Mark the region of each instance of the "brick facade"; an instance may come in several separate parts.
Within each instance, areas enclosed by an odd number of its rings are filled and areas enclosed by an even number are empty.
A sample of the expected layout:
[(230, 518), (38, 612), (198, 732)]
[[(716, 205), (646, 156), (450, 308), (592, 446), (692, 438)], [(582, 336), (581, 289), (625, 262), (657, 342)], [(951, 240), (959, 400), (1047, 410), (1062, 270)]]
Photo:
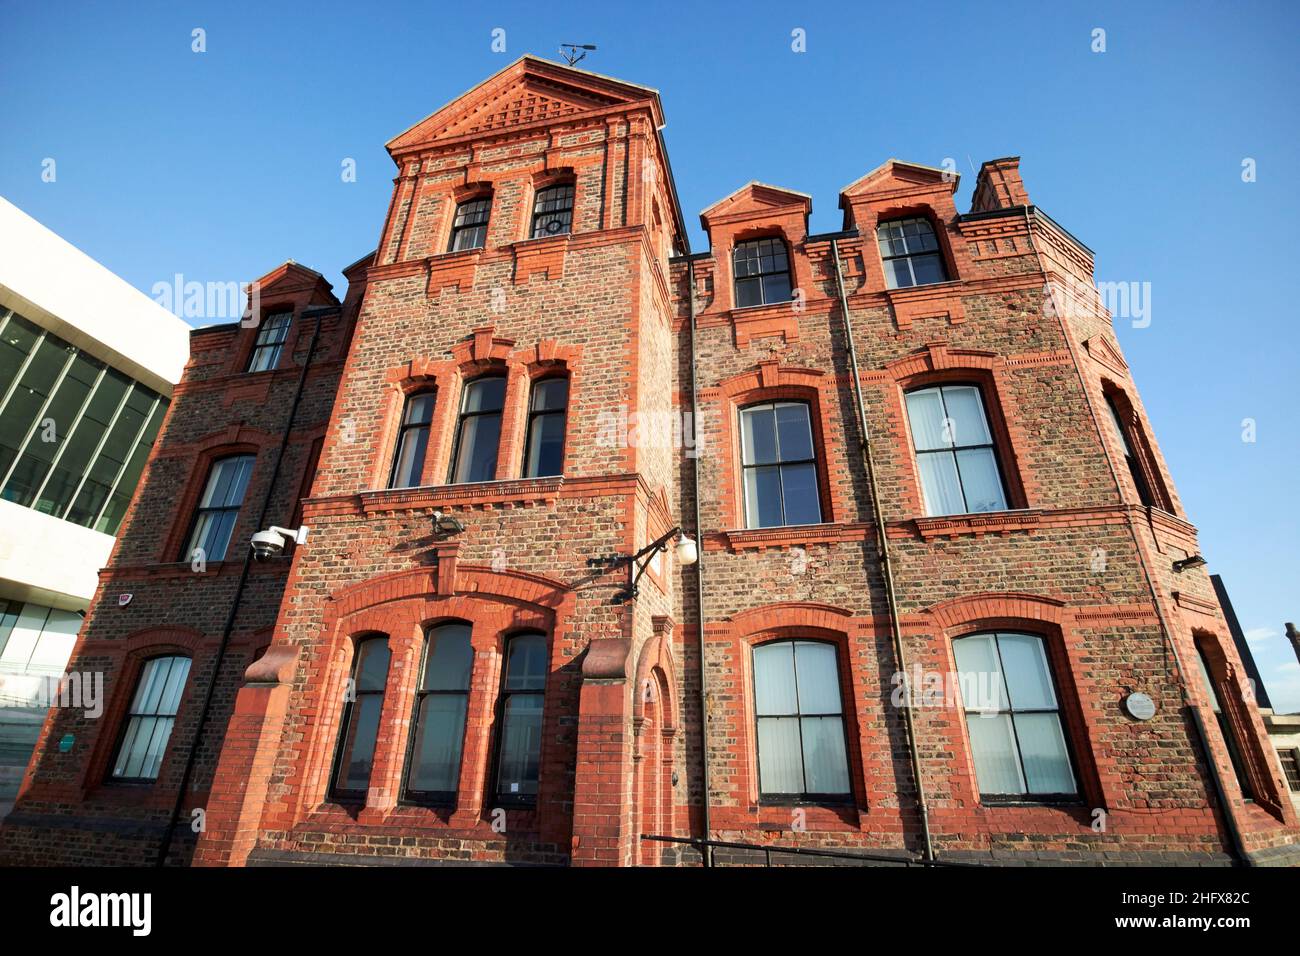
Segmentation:
[[(1172, 569), (1199, 550), (1104, 310), (1076, 290), (1092, 276), (1092, 253), (1031, 204), (1014, 158), (984, 164), (969, 214), (954, 208), (955, 176), (891, 159), (843, 190), (844, 232), (808, 235), (809, 196), (753, 182), (703, 211), (712, 252), (690, 255), (660, 136), (663, 114), (655, 91), (525, 57), (387, 144), (399, 171), (377, 251), (351, 267), (342, 304), (315, 273), (289, 263), (263, 280), (262, 313), (288, 303), (295, 313), (279, 370), (244, 374), (255, 328), (197, 329), (190, 363), (69, 668), (105, 671), (111, 704), (100, 721), (53, 709), (13, 814), (0, 830), (0, 859), (10, 862), (148, 862), (170, 810), (241, 562), (214, 562), (201, 574), (175, 562), (211, 460), (236, 450), (258, 455), (233, 542), (251, 535), (315, 315), (322, 330), (266, 522), (309, 524), (311, 537), (288, 556), (253, 566), (218, 682), (173, 856), (205, 866), (317, 862), (448, 862), (616, 865), (698, 862), (698, 853), (639, 837), (703, 835), (707, 752), (709, 836), (719, 840), (913, 856), (922, 852), (921, 791), (930, 841), (940, 858), (994, 862), (1232, 862), (1235, 838), (1261, 861), (1294, 860), (1300, 829), (1258, 715), (1246, 702), (1239, 661), (1204, 568)], [(1078, 782), (1078, 799), (1057, 804), (982, 799), (961, 706), (912, 707), (919, 786), (898, 701), (894, 620), (909, 673), (952, 674), (954, 639), (1006, 628), (1042, 637)], [(824, 641), (836, 650), (852, 798), (777, 804), (759, 794), (752, 647), (787, 639)], [(959, 382), (980, 387), (1009, 510), (927, 518), (904, 396), (912, 388)], [(809, 404), (820, 524), (746, 529), (738, 411), (769, 399)], [(455, 798), (434, 804), (411, 799), (407, 776), (426, 629), (449, 621), (469, 623), (473, 653)], [(141, 662), (166, 649), (193, 656), (193, 670), (157, 782), (115, 785), (105, 775)], [(544, 634), (547, 653), (536, 800), (498, 800), (496, 789), (507, 642), (520, 632)], [(365, 798), (341, 799), (331, 787), (357, 638), (385, 635), (390, 655)], [(487, 373), (506, 382), (493, 479), (449, 485), (464, 383)], [(875, 236), (878, 223), (919, 216), (933, 225), (947, 281), (889, 290)], [(562, 476), (522, 478), (532, 384), (556, 376), (569, 382)], [(776, 237), (788, 248), (793, 301), (737, 308), (730, 253), (737, 242)], [(643, 577), (636, 600), (618, 601), (625, 573), (591, 565), (589, 558), (632, 553), (680, 524), (700, 540), (699, 566), (679, 567), (671, 547)], [(407, 397), (427, 390), (436, 397), (418, 486), (387, 489)], [(1209, 661), (1255, 797), (1246, 801), (1197, 672), (1196, 641)], [(554, 184), (573, 185), (572, 232), (530, 238), (534, 196)], [(485, 196), (493, 203), (484, 248), (447, 253), (456, 203)], [(1144, 504), (1110, 421), (1107, 398), (1119, 409), (1150, 504)], [(1134, 690), (1154, 698), (1156, 715), (1138, 722), (1122, 706)], [(1198, 713), (1226, 794), (1221, 803), (1196, 728)], [(834, 255), (838, 254), (857, 361), (851, 361)], [(690, 453), (662, 426), (687, 412)], [(866, 471), (857, 408), (860, 390), (874, 469)], [(436, 532), (435, 512), (463, 522), (461, 534)], [(196, 806), (206, 815), (197, 841), (187, 825)], [(879, 554), (887, 542), (893, 599)]]

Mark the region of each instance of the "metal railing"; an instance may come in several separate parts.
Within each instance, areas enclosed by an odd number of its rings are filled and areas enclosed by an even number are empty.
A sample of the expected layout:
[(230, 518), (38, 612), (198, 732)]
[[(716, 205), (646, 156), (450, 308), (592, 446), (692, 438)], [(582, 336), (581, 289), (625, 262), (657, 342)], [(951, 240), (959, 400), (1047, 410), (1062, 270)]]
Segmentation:
[(890, 855), (759, 844), (642, 834), (640, 840), (690, 846), (698, 850), (704, 858), (707, 853), (706, 865), (717, 866), (716, 849), (728, 849), (763, 852), (764, 867), (773, 867), (773, 854), (844, 860), (862, 864), (884, 864), (906, 867), (979, 867), (979, 863), (948, 861), (936, 859), (930, 860), (910, 855)]

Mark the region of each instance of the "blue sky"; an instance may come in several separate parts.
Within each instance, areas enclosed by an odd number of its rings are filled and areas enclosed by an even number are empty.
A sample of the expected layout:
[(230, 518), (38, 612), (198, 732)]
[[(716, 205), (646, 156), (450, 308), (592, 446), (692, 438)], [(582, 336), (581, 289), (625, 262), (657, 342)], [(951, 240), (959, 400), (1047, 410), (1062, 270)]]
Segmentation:
[[(1300, 6), (1293, 3), (883, 4), (605, 5), (598, 13), (562, 4), (95, 3), (39, 4), (0, 0), (0, 131), (0, 193), (145, 292), (177, 273), (199, 281), (250, 280), (289, 257), (321, 271), (343, 292), (340, 269), (374, 248), (395, 171), (382, 146), (387, 139), (526, 52), (553, 58), (561, 41), (598, 44), (583, 67), (661, 89), (668, 122), (666, 136), (696, 250), (705, 247), (696, 213), (751, 178), (812, 193), (814, 232), (839, 229), (838, 190), (891, 155), (936, 166), (953, 157), (964, 175), (957, 208), (965, 209), (981, 160), (1017, 153), (1031, 199), (1096, 252), (1099, 280), (1150, 283), (1151, 325), (1117, 321), (1119, 337), (1212, 570), (1223, 575), (1278, 709), (1300, 710), (1300, 668), (1281, 634), (1284, 620), (1300, 618), (1297, 578), (1300, 389), (1294, 379), (1300, 334), (1292, 295), (1296, 251)], [(206, 53), (191, 51), (193, 29), (206, 30)], [(341, 163), (356, 160), (357, 182), (342, 182)], [(791, 51), (794, 29), (806, 30), (806, 53)], [(56, 160), (56, 181), (41, 181), (44, 159)], [(490, 49), (496, 28), (505, 29), (506, 53)], [(1242, 441), (1243, 419), (1255, 420), (1256, 441)], [(1105, 29), (1105, 53), (1092, 52), (1095, 28)], [(1255, 160), (1256, 182), (1241, 181), (1246, 158)]]

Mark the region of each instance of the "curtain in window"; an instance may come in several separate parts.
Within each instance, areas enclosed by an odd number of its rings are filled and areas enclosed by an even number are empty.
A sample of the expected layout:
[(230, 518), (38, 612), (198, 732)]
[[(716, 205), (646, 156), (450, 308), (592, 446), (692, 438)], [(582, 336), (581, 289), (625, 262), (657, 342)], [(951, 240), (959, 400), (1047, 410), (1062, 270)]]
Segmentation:
[(805, 641), (781, 641), (754, 647), (753, 660), (760, 792), (775, 796), (847, 796), (850, 791), (836, 649), (829, 643)]

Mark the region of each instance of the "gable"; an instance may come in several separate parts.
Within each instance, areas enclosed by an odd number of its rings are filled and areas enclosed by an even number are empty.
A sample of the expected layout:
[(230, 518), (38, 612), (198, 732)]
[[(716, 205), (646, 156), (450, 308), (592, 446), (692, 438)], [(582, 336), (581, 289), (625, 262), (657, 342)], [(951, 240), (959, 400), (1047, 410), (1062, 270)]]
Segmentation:
[(711, 222), (729, 221), (735, 218), (746, 218), (776, 211), (788, 211), (805, 217), (811, 209), (811, 198), (806, 194), (752, 181), (702, 211), (700, 215), (702, 224), (707, 228)]
[(397, 136), (386, 145), (395, 154), (427, 143), (452, 141), (462, 138), (496, 133), (513, 128), (524, 129), (575, 116), (644, 103), (654, 111), (656, 124), (663, 123), (657, 93), (653, 90), (531, 57), (524, 57)]
[(841, 190), (841, 205), (845, 198), (902, 188), (931, 187), (941, 185), (955, 193), (961, 174), (934, 167), (906, 162), (891, 158)]

